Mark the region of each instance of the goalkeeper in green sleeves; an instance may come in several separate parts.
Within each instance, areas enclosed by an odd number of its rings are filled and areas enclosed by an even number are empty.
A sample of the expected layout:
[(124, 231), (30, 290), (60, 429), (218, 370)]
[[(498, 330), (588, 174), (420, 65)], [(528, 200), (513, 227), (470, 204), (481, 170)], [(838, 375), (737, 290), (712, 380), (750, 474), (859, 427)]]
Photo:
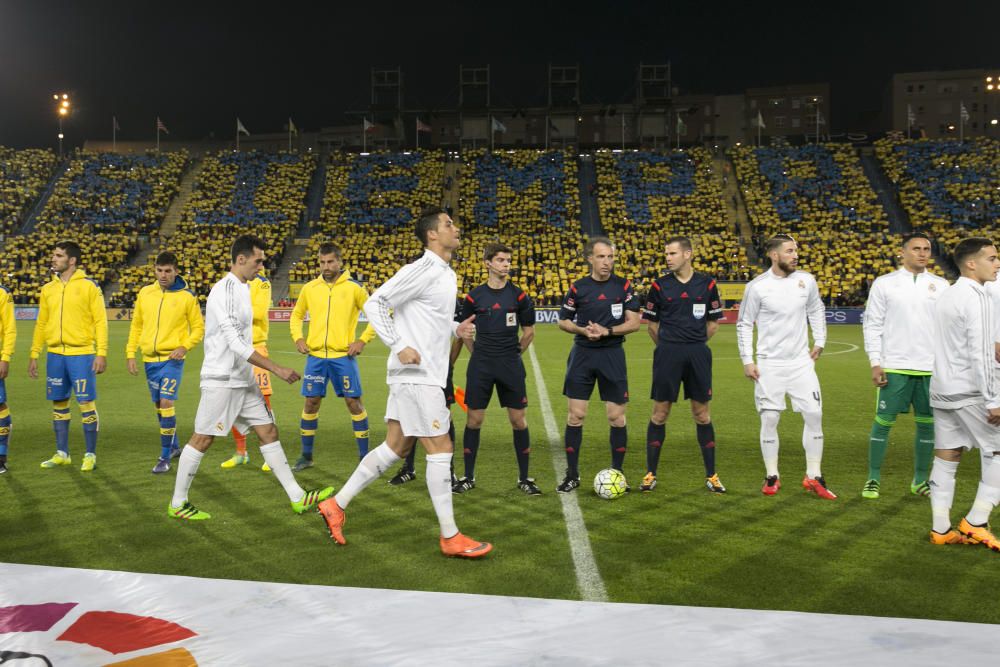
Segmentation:
[(947, 281), (928, 272), (927, 266), (931, 258), (931, 243), (922, 231), (905, 235), (898, 253), (901, 265), (899, 269), (876, 279), (871, 288), (864, 315), (863, 327), (865, 350), (870, 360), (872, 381), (876, 388), (876, 410), (869, 440), (869, 477), (862, 491), (863, 498), (876, 499), (880, 496), (881, 468), (888, 445), (890, 429), (896, 422), (897, 414), (908, 412), (912, 404), (916, 425), (914, 448), (914, 476), (909, 490), (915, 495), (929, 496), (928, 481), (934, 448), (934, 424), (929, 399), (929, 389), (934, 360), (933, 349), (933, 313), (936, 300), (949, 285)]

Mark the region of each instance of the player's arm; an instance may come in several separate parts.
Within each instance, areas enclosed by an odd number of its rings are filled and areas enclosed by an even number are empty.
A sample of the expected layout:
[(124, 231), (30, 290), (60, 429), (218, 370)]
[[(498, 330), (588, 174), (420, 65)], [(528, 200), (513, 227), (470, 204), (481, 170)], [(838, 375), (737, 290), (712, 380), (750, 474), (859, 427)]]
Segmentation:
[(132, 314), (128, 338), (126, 346), (126, 364), (128, 372), (132, 375), (137, 375), (138, 371), (137, 362), (135, 358), (139, 345), (144, 325), (144, 318), (142, 305), (143, 301), (141, 291), (136, 300)]
[[(359, 354), (362, 348), (376, 338), (376, 332), (369, 321), (356, 342), (362, 343), (361, 347), (358, 351)], [(355, 303), (358, 310), (362, 311), (369, 297), (368, 292), (366, 288), (358, 286)]]
[(760, 298), (753, 284), (746, 287), (740, 307), (738, 320), (736, 326), (739, 355), (744, 366), (744, 375), (748, 378), (755, 381), (759, 378), (759, 370), (754, 362), (753, 351), (753, 334), (754, 326), (760, 310)]
[(827, 330), (825, 308), (819, 295), (818, 286), (814, 277), (810, 284), (809, 295), (807, 301), (807, 315), (814, 342), (810, 355), (814, 361), (818, 359), (826, 345)]
[(241, 338), (235, 324), (238, 320), (239, 304), (241, 298), (246, 299), (245, 293), (241, 294), (236, 292), (237, 287), (231, 282), (226, 281), (224, 293), (208, 300), (207, 309), (211, 310), (215, 319), (219, 324), (219, 330), (228, 348), (235, 354), (257, 367), (271, 372), (290, 384), (300, 379), (299, 374), (292, 369), (281, 366), (270, 359), (256, 352), (251, 344)]
[(419, 364), (419, 353), (407, 344), (398, 332), (393, 319), (392, 312), (395, 306), (417, 296), (424, 288), (428, 275), (429, 265), (421, 263), (415, 263), (402, 266), (398, 272), (375, 291), (365, 304), (364, 310), (370, 323), (381, 340), (403, 364)]
[(461, 338), (453, 338), (452, 340), (449, 357), (450, 365), (454, 366), (454, 365), (461, 353), (461, 351), (467, 344), (469, 342)]
[(872, 286), (863, 316), (863, 321), (862, 325), (865, 351), (869, 358), (871, 370), (872, 383), (877, 387), (887, 386), (887, 379), (881, 365), (882, 344), (886, 307), (886, 299), (883, 287), (884, 281), (878, 278)]
[(719, 328), (719, 320), (708, 320), (706, 323), (706, 334), (707, 340), (710, 340), (717, 332)]
[(716, 281), (714, 279), (709, 282), (708, 293), (709, 306), (706, 316), (706, 335), (708, 341), (718, 332), (719, 324), (724, 314), (720, 297)]
[(39, 309), (33, 333), (31, 349), (29, 354), (28, 375), (33, 379), (37, 379), (37, 360), (40, 354), (45, 341), (45, 333), (49, 316), (49, 310), (43, 287), (39, 295)]
[(613, 325), (606, 328), (599, 324), (594, 323), (589, 325), (588, 329), (595, 332), (599, 337), (620, 336), (625, 336), (641, 329), (640, 303), (630, 281), (626, 280), (624, 289), (623, 306), (625, 313), (624, 323), (617, 325)]
[(654, 346), (658, 345), (659, 321), (659, 296), (661, 289), (656, 281), (654, 281), (648, 293), (645, 305), (641, 312), (641, 319), (647, 323), (647, 332), (654, 344)]
[(518, 297), (518, 322), (522, 330), (522, 334), (519, 340), (519, 351), (523, 354), (531, 344), (535, 335), (535, 328), (536, 318), (535, 309), (533, 301), (527, 292), (522, 291)]
[(991, 320), (982, 316), (982, 308), (976, 296), (967, 299), (961, 310), (964, 328), (967, 333), (967, 348), (974, 374), (976, 385), (984, 398), (988, 422), (994, 426), (1000, 426), (1000, 384), (994, 371), (994, 333), (990, 328)]
[(10, 293), (5, 290), (0, 290), (0, 324), (3, 334), (3, 347), (0, 353), (0, 379), (4, 379), (8, 376), (9, 370), (9, 364), (15, 348), (16, 338), (16, 325), (14, 313), (13, 302)]
[(91, 290), (90, 308), (95, 330), (96, 354), (93, 364), (93, 369), (96, 374), (102, 374), (106, 369), (107, 364), (106, 360), (108, 348), (108, 330), (107, 313), (104, 303), (102, 291), (95, 283)]
[(521, 353), (524, 353), (532, 343), (535, 336), (535, 327), (533, 326), (528, 326), (522, 327), (522, 333), (519, 342), (519, 349)]
[(303, 325), (308, 311), (308, 286), (303, 288), (298, 297), (290, 317), (290, 333), (297, 350), (300, 354), (308, 354), (309, 350), (307, 343), (304, 337)]
[(574, 284), (564, 297), (558, 316), (558, 325), (561, 330), (574, 335), (579, 335), (588, 337), (589, 333), (586, 328), (580, 326), (575, 322), (577, 306), (577, 290)]
[(188, 335), (183, 344), (171, 352), (169, 358), (175, 360), (183, 360), (186, 354), (203, 340), (205, 331), (204, 322), (197, 299), (192, 293), (187, 302), (186, 318), (188, 329)]
[[(476, 311), (475, 302), (471, 295), (467, 294), (461, 299), (461, 305), (457, 310), (455, 317), (456, 321), (461, 322), (474, 315)], [(474, 337), (468, 337), (458, 339), (463, 341), (464, 345), (469, 351), (470, 355), (474, 353)]]

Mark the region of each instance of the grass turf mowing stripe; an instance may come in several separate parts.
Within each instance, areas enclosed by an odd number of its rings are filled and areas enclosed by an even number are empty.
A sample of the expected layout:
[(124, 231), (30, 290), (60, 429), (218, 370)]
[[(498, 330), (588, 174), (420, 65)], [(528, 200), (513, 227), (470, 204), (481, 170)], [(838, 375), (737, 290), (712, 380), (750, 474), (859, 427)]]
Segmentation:
[[(560, 499), (579, 590), (583, 600), (587, 601), (604, 602), (608, 600), (606, 589), (595, 560), (587, 530), (575, 493), (557, 493)], [(560, 455), (563, 450), (547, 389), (534, 348), (529, 346), (529, 355), (535, 379), (535, 385), (539, 398), (539, 406), (542, 414), (556, 475), (556, 480), (560, 479), (560, 468), (564, 462)]]

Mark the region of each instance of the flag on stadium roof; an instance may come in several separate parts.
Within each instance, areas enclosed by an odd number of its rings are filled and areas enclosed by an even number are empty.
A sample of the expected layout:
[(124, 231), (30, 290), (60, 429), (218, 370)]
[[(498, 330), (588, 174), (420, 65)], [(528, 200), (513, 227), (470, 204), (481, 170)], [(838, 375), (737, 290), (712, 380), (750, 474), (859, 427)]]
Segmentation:
[(677, 113), (677, 120), (676, 129), (678, 135), (685, 134), (687, 133), (687, 129), (686, 125), (683, 121), (679, 113)]
[(416, 120), (416, 131), (419, 132), (428, 132), (428, 133), (432, 132), (432, 128), (428, 125), (424, 123), (418, 118)]
[(817, 108), (817, 124), (820, 125), (825, 125), (826, 123), (825, 118), (819, 110)]
[(911, 105), (907, 103), (907, 119), (909, 124), (915, 123), (917, 119)]
[(169, 131), (165, 125), (159, 117), (157, 117), (156, 122), (156, 128), (158, 132), (162, 131), (164, 133), (169, 134)]
[(491, 127), (493, 132), (506, 133), (507, 129), (501, 122), (494, 117), (491, 116)]
[(766, 129), (766, 126), (762, 117), (760, 110), (758, 110), (757, 119), (756, 118), (758, 128)]
[(970, 116), (965, 106), (964, 107), (964, 102), (960, 102), (960, 115), (962, 122), (969, 122)]
[(249, 132), (242, 123), (238, 117), (237, 117), (236, 121), (236, 125), (237, 133), (243, 133), (249, 136), (250, 134)]
[(548, 121), (549, 130), (555, 134), (559, 134), (560, 132), (558, 128), (554, 123), (550, 117)]
[(298, 133), (297, 127), (295, 125), (291, 117), (289, 117), (288, 120), (288, 129), (290, 133), (297, 135)]
[(120, 131), (120, 126), (117, 120), (116, 116), (113, 116), (113, 130), (116, 131)]
[(366, 119), (363, 119), (363, 132), (367, 132), (375, 128), (377, 126)]

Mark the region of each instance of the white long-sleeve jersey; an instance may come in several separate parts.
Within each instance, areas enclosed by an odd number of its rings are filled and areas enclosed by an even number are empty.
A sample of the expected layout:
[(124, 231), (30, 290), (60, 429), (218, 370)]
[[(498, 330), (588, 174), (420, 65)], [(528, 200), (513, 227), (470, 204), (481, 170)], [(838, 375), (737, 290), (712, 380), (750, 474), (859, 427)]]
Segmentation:
[(757, 331), (756, 359), (780, 363), (797, 363), (809, 359), (807, 320), (816, 346), (826, 347), (825, 309), (819, 295), (817, 283), (811, 274), (797, 270), (786, 277), (779, 277), (770, 269), (755, 278), (747, 285), (740, 308), (737, 329), (739, 352), (744, 365), (754, 363), (753, 330), (756, 323)]
[(204, 355), (201, 371), (201, 387), (245, 387), (255, 384), (252, 365), (247, 361), (254, 351), (252, 343), (253, 310), (248, 284), (241, 281), (231, 272), (213, 286), (207, 299), (205, 322)]
[[(994, 342), (1000, 345), (1000, 280), (983, 283), (987, 293), (991, 298), (994, 316)], [(994, 357), (996, 371), (1000, 373), (1000, 365)]]
[[(370, 296), (364, 307), (367, 318), (380, 338), (391, 350), (387, 365), (387, 384), (424, 384), (445, 387), (447, 379), (451, 338), (457, 326), (454, 319), (457, 284), (456, 274), (444, 260), (431, 251), (426, 251), (420, 259), (403, 267)], [(420, 353), (420, 364), (403, 365), (396, 354), (407, 346)]]
[(941, 295), (935, 309), (934, 368), (930, 386), (930, 403), (935, 408), (953, 409), (985, 403), (987, 409), (1000, 408), (1000, 382), (993, 371), (995, 329), (992, 300), (982, 285), (972, 279), (961, 277)]
[(917, 274), (901, 268), (875, 279), (870, 291), (863, 322), (864, 346), (872, 367), (879, 366), (888, 369), (918, 371), (930, 373), (933, 369), (934, 359), (933, 336), (933, 315), (935, 304), (940, 296), (949, 285), (946, 280), (927, 271)]

